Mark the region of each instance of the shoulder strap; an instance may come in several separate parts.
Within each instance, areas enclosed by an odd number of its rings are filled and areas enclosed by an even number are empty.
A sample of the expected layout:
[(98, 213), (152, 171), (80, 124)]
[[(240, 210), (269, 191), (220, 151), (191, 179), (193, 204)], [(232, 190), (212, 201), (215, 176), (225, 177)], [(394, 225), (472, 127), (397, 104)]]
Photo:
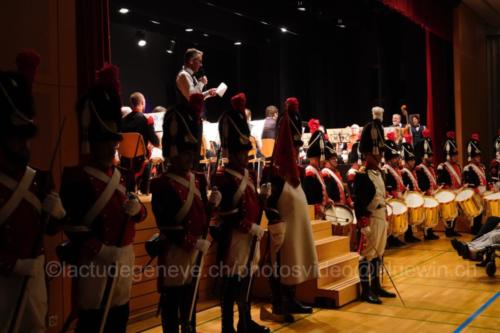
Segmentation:
[(326, 186), (323, 179), (319, 173), (319, 171), (314, 167), (310, 165), (306, 167), (306, 171), (308, 170), (313, 172), (318, 180), (324, 189)]
[(2, 173), (0, 173), (0, 182), (8, 188), (14, 191), (11, 196), (8, 200), (0, 210), (0, 226), (4, 223), (15, 210), (23, 199), (26, 199), (39, 213), (41, 210), (41, 205), (39, 199), (32, 193), (29, 190), (30, 187), (36, 174), (35, 170), (27, 166), (25, 172), (20, 182), (18, 183), (13, 179)]
[(190, 173), (190, 178), (189, 182), (177, 175), (170, 173), (166, 175), (166, 176), (184, 186), (188, 189), (188, 193), (186, 199), (174, 218), (176, 223), (181, 223), (187, 215), (192, 207), (194, 197), (195, 193), (200, 199), (200, 193), (195, 187), (195, 179), (194, 174)]
[(249, 181), (249, 173), (247, 169), (244, 170), (244, 175), (242, 175), (238, 172), (234, 170), (227, 168), (224, 170), (229, 173), (231, 175), (240, 180), (240, 183), (238, 188), (233, 197), (233, 207), (237, 206), (243, 194), (247, 187), (248, 185), (255, 193), (255, 188), (253, 184)]
[(444, 163), (444, 164), (449, 173), (454, 177), (458, 185), (461, 185), (461, 178), (458, 174), (453, 166), (452, 166), (448, 161)]
[(83, 218), (83, 224), (89, 228), (91, 224), (104, 208), (112, 197), (115, 191), (125, 193), (125, 189), (120, 183), (121, 175), (118, 169), (115, 168), (112, 176), (110, 177), (101, 171), (91, 167), (87, 166), (83, 170), (88, 174), (108, 184), (106, 185), (104, 190), (91, 208)]

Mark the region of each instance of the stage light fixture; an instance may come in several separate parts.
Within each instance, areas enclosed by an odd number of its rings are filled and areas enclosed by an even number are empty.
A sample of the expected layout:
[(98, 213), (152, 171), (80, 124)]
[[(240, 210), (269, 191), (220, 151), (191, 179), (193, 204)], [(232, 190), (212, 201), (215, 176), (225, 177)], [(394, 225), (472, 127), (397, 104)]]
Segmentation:
[(269, 25), (269, 23), (265, 21), (260, 21), (261, 24), (265, 25)]
[(241, 46), (242, 44), (242, 42), (241, 41), (238, 41), (234, 42), (234, 45), (237, 46)]
[(340, 17), (337, 21), (336, 27), (337, 26), (338, 28), (345, 29), (346, 27), (346, 25), (344, 24), (342, 19)]
[(203, 37), (209, 37), (209, 34), (205, 33), (203, 33)]
[(137, 44), (139, 47), (145, 47), (147, 45), (146, 36), (144, 32), (139, 30), (136, 32), (136, 36)]
[(128, 14), (130, 10), (127, 8), (120, 8), (119, 11), (119, 13), (124, 14)]
[(175, 47), (176, 43), (176, 41), (174, 40), (170, 40), (169, 45), (166, 51), (169, 54), (173, 54), (174, 52)]
[(288, 31), (286, 27), (281, 27), (280, 29), (282, 33), (287, 33)]
[(160, 25), (162, 23), (156, 20), (150, 20), (150, 22), (156, 25)]
[(305, 12), (307, 9), (305, 5), (305, 1), (299, 0), (297, 2), (297, 10), (303, 12)]
[(192, 28), (186, 28), (185, 31), (188, 32), (192, 32), (195, 30)]

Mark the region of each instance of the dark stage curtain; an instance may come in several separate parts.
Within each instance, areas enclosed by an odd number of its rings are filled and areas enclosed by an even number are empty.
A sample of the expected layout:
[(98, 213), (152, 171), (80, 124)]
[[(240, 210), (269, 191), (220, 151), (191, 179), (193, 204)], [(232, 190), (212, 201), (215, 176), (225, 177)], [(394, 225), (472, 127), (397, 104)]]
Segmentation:
[(444, 39), (451, 41), (452, 39), (452, 10), (456, 1), (450, 0), (382, 0), (383, 4), (402, 14), (410, 20)]
[(77, 48), (77, 56), (78, 76), (77, 80), (78, 86), (78, 94), (82, 96), (93, 83), (95, 78), (95, 72), (102, 67), (105, 63), (109, 63), (111, 59), (110, 36), (109, 0), (76, 0)]

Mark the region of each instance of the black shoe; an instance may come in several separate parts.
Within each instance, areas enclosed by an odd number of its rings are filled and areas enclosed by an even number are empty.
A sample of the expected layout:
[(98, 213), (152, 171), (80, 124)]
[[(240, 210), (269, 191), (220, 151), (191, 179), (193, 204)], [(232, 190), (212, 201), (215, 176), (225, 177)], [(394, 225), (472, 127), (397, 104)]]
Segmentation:
[(404, 240), (407, 243), (416, 243), (421, 241), (420, 239), (412, 235), (405, 235)]
[(309, 306), (303, 304), (296, 298), (295, 293), (295, 286), (289, 286), (281, 285), (284, 292), (285, 297), (283, 306), (283, 310), (287, 313), (292, 314), (309, 314), (313, 312), (313, 308)]
[(445, 234), (447, 238), (460, 237), (461, 235), (461, 234), (457, 232), (452, 228), (446, 228), (445, 230)]
[(435, 240), (439, 239), (439, 236), (434, 233), (433, 232), (430, 228), (426, 233), (424, 237), (425, 240)]
[(469, 259), (470, 257), (470, 253), (469, 249), (467, 245), (461, 242), (456, 239), (454, 239), (451, 241), (452, 245), (459, 255), (463, 257), (465, 259)]
[(403, 246), (405, 245), (407, 245), (398, 238), (392, 235), (387, 238), (387, 247), (390, 248), (398, 248)]
[(384, 289), (380, 286), (376, 288), (372, 287), (373, 291), (373, 293), (380, 297), (387, 298), (396, 298), (396, 294), (394, 293), (392, 293)]
[(375, 294), (369, 289), (365, 292), (363, 287), (363, 291), (361, 295), (361, 300), (371, 304), (382, 304), (382, 302), (376, 294)]

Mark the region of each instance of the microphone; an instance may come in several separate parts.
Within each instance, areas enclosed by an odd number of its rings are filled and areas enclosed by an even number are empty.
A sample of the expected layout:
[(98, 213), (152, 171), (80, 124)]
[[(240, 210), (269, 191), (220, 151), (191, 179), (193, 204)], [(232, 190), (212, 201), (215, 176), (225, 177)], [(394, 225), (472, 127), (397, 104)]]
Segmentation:
[(195, 73), (194, 74), (195, 78), (198, 79), (203, 78), (201, 77), (205, 76), (205, 72), (203, 67), (202, 67)]

